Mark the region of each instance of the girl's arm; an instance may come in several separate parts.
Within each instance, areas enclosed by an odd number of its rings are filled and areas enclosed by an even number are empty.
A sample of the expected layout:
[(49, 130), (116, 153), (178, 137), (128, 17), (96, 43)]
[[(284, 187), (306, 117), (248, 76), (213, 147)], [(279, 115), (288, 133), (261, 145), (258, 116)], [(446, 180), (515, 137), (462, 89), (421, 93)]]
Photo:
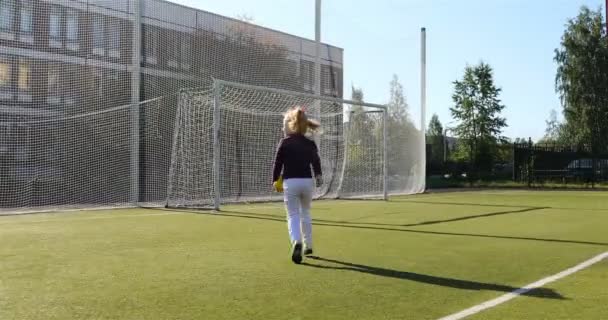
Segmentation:
[(313, 170), (315, 177), (317, 181), (317, 185), (321, 185), (323, 183), (322, 176), (322, 172), (320, 159), (318, 149), (316, 145), (316, 143), (312, 142), (312, 143), (314, 147), (312, 163)]
[(276, 182), (279, 178), (281, 174), (283, 167), (283, 156), (284, 158), (283, 152), (284, 154), (283, 147), (283, 141), (285, 140), (281, 140), (278, 147), (276, 152), (275, 157), (273, 168), (273, 172), (272, 183)]

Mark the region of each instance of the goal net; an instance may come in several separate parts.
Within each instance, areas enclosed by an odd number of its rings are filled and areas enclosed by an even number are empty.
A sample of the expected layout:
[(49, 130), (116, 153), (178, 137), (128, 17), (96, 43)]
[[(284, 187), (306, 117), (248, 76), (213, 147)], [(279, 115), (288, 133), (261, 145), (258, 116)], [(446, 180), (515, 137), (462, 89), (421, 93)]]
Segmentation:
[(302, 93), (215, 80), (213, 89), (182, 90), (179, 98), (167, 185), (167, 207), (185, 207), (218, 208), (221, 204), (239, 202), (274, 201), (282, 199), (282, 195), (272, 191), (271, 184), (272, 168), (277, 144), (283, 136), (282, 127), (284, 113), (294, 106), (303, 106), (309, 115), (321, 123), (322, 133), (311, 137), (317, 144), (321, 158), (324, 183), (315, 189), (315, 198), (358, 198), (369, 197), (386, 198), (392, 186), (394, 191), (402, 191), (401, 182), (414, 183), (402, 175), (389, 176), (391, 154), (388, 149), (389, 125), (385, 106), (318, 96)]

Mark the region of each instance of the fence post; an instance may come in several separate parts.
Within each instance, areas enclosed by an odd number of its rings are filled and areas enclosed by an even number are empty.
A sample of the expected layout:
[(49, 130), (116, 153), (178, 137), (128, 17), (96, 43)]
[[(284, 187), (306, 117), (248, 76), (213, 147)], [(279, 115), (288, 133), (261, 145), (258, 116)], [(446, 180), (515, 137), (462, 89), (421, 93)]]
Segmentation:
[(140, 172), (139, 168), (140, 164), (140, 108), (139, 103), (140, 99), (141, 63), (141, 0), (133, 0), (134, 7), (133, 12), (133, 27), (132, 52), (131, 105), (131, 172), (131, 203), (136, 206), (139, 201), (140, 197)]
[(595, 188), (596, 176), (597, 169), (596, 164), (596, 156), (597, 154), (594, 146), (591, 147), (592, 155), (591, 159), (592, 163), (592, 178), (591, 176), (592, 182), (592, 189), (594, 189)]
[(516, 151), (515, 145), (515, 141), (512, 145), (512, 180), (515, 181), (516, 181), (516, 160), (515, 149)]
[(527, 167), (528, 171), (527, 175), (528, 181), (528, 188), (531, 188), (532, 184), (532, 177), (533, 171), (534, 171), (532, 167), (533, 165), (533, 158), (534, 154), (532, 142), (531, 137), (529, 137), (528, 146), (528, 151), (529, 149), (528, 155), (528, 159), (527, 163), (528, 163)]
[(216, 211), (220, 211), (221, 194), (220, 172), (221, 168), (220, 167), (221, 163), (220, 142), (221, 114), (220, 107), (221, 83), (214, 80), (213, 89), (214, 94), (213, 95), (214, 99), (213, 106), (213, 175), (214, 203), (214, 208)]
[(388, 200), (388, 191), (389, 187), (388, 182), (388, 144), (387, 140), (388, 136), (387, 121), (388, 116), (387, 114), (388, 110), (384, 109), (382, 113), (383, 135), (383, 200)]

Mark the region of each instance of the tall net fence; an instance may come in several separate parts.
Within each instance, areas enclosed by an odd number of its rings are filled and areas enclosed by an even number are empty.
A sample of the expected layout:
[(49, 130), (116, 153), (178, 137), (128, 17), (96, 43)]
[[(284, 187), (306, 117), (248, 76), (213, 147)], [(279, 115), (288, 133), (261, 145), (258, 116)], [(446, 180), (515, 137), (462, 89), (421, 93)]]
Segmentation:
[[(314, 80), (315, 42), (233, 19), (159, 0), (0, 0), (0, 168), (0, 210), (56, 208), (142, 203), (161, 206), (166, 200), (168, 171), (180, 88), (210, 86), (214, 78), (312, 93)], [(330, 96), (342, 96), (342, 49), (321, 44), (321, 93)]]
[(22, 122), (4, 122), (5, 127), (9, 127), (16, 135), (1, 135), (2, 142), (8, 144), (17, 143), (20, 148), (4, 153), (1, 163), (2, 179), (0, 186), (0, 196), (2, 207), (17, 208), (29, 208), (51, 206), (113, 206), (129, 204), (131, 177), (130, 159), (131, 153), (130, 114), (128, 106), (110, 109), (82, 116), (78, 115), (59, 119)]
[[(233, 19), (159, 0), (0, 0), (0, 211), (57, 209), (144, 204), (154, 206), (164, 205), (171, 190), (169, 178), (175, 138), (175, 124), (183, 120), (178, 113), (185, 98), (179, 93), (182, 88), (211, 88), (214, 79), (314, 94), (316, 42)], [(391, 134), (409, 137), (392, 129), (396, 125), (389, 120), (389, 160), (403, 164), (388, 166), (390, 191), (409, 193), (417, 189), (422, 180), (416, 159), (408, 159), (419, 152), (414, 149), (390, 158), (397, 148), (411, 146), (399, 138), (390, 138)], [(320, 54), (320, 96), (343, 98), (342, 49), (321, 43)], [(329, 141), (340, 132), (350, 134), (346, 127), (357, 127), (339, 112), (349, 107), (325, 107), (329, 114), (317, 113), (320, 120), (330, 123), (321, 141), (327, 146), (326, 155), (344, 161), (344, 157), (358, 157), (357, 152), (334, 155), (344, 149), (340, 141)], [(246, 176), (249, 169), (242, 167), (242, 176), (230, 181), (238, 191), (225, 197), (234, 200), (251, 197), (252, 179)], [(240, 141), (246, 137), (235, 136), (235, 144), (222, 152), (228, 156), (239, 157), (252, 151)], [(344, 172), (344, 176), (358, 176), (363, 183), (364, 171), (375, 172), (376, 167), (362, 166), (358, 172)], [(342, 186), (345, 195), (360, 193), (361, 186), (354, 182)], [(333, 181), (318, 193), (333, 194), (338, 187)], [(378, 126), (378, 121), (371, 113), (364, 124)], [(328, 171), (341, 170), (340, 164), (324, 163)], [(276, 121), (279, 116), (267, 116), (264, 121)], [(354, 137), (368, 139), (364, 144), (377, 143), (368, 137)]]

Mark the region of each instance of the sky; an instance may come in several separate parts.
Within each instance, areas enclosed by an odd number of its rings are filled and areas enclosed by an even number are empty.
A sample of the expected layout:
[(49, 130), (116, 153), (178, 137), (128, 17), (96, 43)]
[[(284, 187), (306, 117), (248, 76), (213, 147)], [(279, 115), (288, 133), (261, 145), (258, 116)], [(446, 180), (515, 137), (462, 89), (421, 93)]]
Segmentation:
[[(420, 29), (425, 26), (427, 33), (427, 51), (426, 124), (433, 113), (437, 114), (444, 125), (451, 126), (455, 124), (451, 116), (453, 82), (461, 78), (465, 67), (483, 61), (493, 66), (496, 85), (502, 89), (500, 97), (505, 107), (502, 114), (507, 120), (508, 127), (504, 129), (504, 135), (511, 138), (521, 137), (542, 138), (552, 108), (557, 110), (561, 120), (562, 109), (559, 96), (555, 91), (556, 65), (553, 58), (568, 20), (576, 16), (581, 6), (585, 5), (593, 9), (603, 8), (605, 0), (379, 0), (370, 1), (322, 0), (321, 41), (344, 49), (344, 97), (349, 99), (352, 85), (363, 89), (366, 102), (387, 103), (389, 98), (389, 83), (395, 73), (403, 85), (412, 116), (416, 121), (421, 122)], [(246, 15), (254, 18), (254, 23), (302, 37), (315, 39), (315, 0), (170, 0), (173, 2), (231, 17)]]

